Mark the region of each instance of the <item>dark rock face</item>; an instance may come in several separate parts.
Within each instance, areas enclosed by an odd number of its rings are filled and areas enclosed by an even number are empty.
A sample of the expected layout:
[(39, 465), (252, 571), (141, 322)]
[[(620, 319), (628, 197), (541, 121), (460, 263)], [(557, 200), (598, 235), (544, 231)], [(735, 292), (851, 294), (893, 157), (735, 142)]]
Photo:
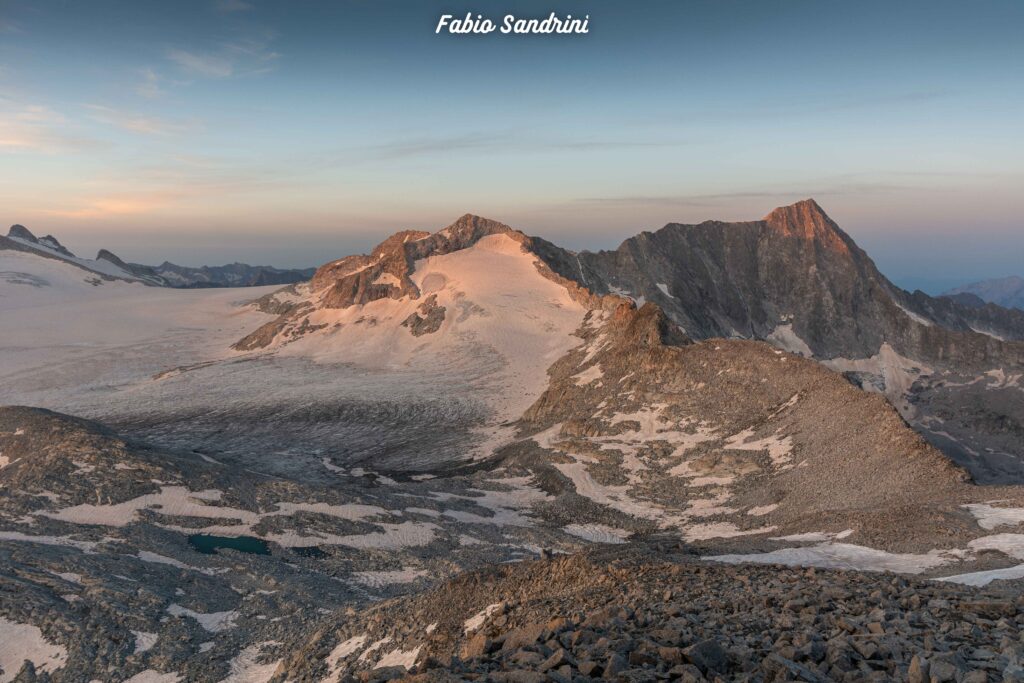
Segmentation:
[(436, 295), (430, 295), (419, 307), (418, 312), (411, 315), (401, 323), (403, 327), (408, 327), (414, 336), (420, 336), (435, 332), (440, 329), (445, 317), (446, 308), (436, 304)]
[(126, 270), (129, 270), (129, 264), (128, 264), (111, 252), (105, 249), (100, 249), (96, 256), (96, 260), (105, 260)]
[(12, 237), (26, 240), (35, 243), (37, 240), (33, 233), (24, 226), (19, 224), (15, 224), (10, 227), (8, 234), (8, 237)]
[(894, 286), (877, 269), (872, 260), (810, 199), (774, 210), (761, 221), (738, 223), (709, 222), (696, 225), (671, 224), (654, 233), (640, 233), (611, 252), (582, 252), (579, 256), (589, 286), (599, 292), (623, 290), (659, 304), (692, 338), (733, 337), (768, 339), (779, 326), (788, 325), (818, 359), (865, 358), (875, 355), (883, 343), (889, 343), (899, 354), (923, 361), (942, 361), (972, 367), (1024, 362), (1024, 347), (972, 331), (972, 326), (1009, 339), (1024, 339), (1024, 315), (996, 307), (981, 310), (917, 292), (910, 294)]

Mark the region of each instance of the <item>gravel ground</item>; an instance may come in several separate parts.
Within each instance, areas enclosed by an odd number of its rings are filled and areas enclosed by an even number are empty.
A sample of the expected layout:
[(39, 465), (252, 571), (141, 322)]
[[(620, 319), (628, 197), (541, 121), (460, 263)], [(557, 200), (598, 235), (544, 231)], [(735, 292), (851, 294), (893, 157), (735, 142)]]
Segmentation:
[[(978, 590), (893, 575), (764, 566), (726, 566), (700, 562), (679, 544), (650, 542), (465, 573), (423, 595), (385, 602), (364, 613), (337, 615), (281, 665), (274, 680), (404, 680), (583, 681), (597, 679), (627, 681), (683, 680), (750, 681), (1020, 681), (1024, 676), (1023, 612), (1018, 587), (1010, 583)], [(375, 666), (396, 653), (414, 652), (416, 664), (407, 672), (400, 667)], [(364, 644), (336, 662), (329, 655), (337, 644), (362, 635)], [(375, 651), (365, 651), (388, 637)]]

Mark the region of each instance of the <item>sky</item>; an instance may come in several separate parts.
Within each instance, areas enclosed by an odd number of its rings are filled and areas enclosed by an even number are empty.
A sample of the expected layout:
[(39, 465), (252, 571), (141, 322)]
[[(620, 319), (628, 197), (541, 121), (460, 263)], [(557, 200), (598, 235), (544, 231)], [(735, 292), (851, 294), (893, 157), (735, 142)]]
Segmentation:
[[(397, 229), (439, 229), (466, 212), (484, 215), (574, 249), (612, 248), (630, 235), (674, 222), (757, 219), (777, 206), (813, 196), (898, 285), (934, 292), (971, 280), (1024, 273), (1024, 7), (1019, 0), (860, 2), (821, 0), (687, 0), (634, 2), (597, 0), (305, 0), (47, 1), (0, 0), (0, 220), (54, 235), (85, 256), (104, 246), (130, 261), (197, 265), (238, 261), (310, 267), (371, 246)], [(440, 14), (470, 12), (487, 16), (590, 15), (587, 35), (529, 36), (434, 34)]]

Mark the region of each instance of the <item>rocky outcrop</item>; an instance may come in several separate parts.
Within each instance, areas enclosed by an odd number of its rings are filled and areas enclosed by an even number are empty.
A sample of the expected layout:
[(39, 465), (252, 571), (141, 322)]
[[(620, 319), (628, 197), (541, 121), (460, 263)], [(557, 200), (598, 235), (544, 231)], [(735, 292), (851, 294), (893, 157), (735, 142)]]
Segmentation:
[(128, 264), (111, 252), (105, 249), (100, 249), (97, 254), (96, 260), (105, 260), (127, 271), (130, 271), (130, 266)]
[(440, 329), (445, 317), (446, 307), (436, 304), (437, 295), (430, 295), (419, 307), (417, 312), (412, 314), (401, 323), (403, 327), (408, 327), (414, 336), (420, 336), (433, 333)]
[(24, 226), (19, 224), (15, 224), (10, 227), (8, 234), (8, 237), (22, 239), (33, 243), (37, 242), (35, 235), (28, 229)]

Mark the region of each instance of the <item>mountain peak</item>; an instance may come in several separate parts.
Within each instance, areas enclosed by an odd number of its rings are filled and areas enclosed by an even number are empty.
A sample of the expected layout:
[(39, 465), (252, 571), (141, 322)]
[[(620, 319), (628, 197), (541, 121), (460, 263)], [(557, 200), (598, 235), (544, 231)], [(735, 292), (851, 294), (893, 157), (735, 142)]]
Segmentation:
[(15, 224), (10, 227), (8, 234), (8, 237), (17, 238), (29, 241), (35, 243), (37, 240), (33, 233), (24, 226), (19, 224)]
[(774, 231), (785, 237), (793, 237), (818, 242), (829, 248), (845, 252), (849, 251), (849, 240), (835, 222), (831, 219), (814, 199), (808, 198), (790, 205), (776, 208), (763, 218), (763, 222)]
[(775, 208), (761, 220), (772, 226), (783, 229), (788, 229), (794, 226), (820, 226), (827, 224), (835, 225), (818, 203), (812, 198), (808, 198), (789, 205)]
[(436, 233), (450, 238), (454, 238), (468, 246), (484, 236), (503, 233), (516, 232), (514, 229), (505, 224), (473, 214), (466, 213), (450, 225)]
[(105, 249), (100, 249), (97, 254), (96, 260), (104, 260), (123, 268), (128, 271), (129, 269), (128, 265), (120, 258), (111, 252)]

